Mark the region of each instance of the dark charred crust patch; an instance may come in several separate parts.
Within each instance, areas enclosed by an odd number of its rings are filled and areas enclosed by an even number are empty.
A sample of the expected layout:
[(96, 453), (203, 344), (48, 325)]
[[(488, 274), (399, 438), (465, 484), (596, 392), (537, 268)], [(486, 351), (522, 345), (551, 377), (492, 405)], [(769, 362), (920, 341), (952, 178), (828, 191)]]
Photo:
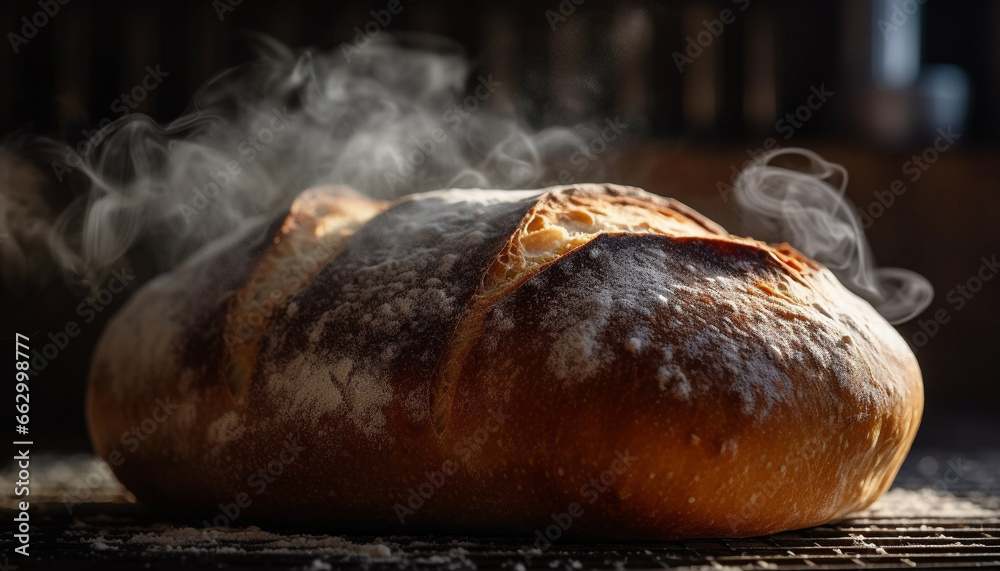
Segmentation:
[[(286, 217), (285, 213), (268, 221), (258, 223), (242, 231), (240, 239), (232, 241), (229, 246), (215, 253), (211, 260), (204, 261), (201, 265), (205, 272), (203, 288), (199, 288), (198, 298), (195, 302), (178, 300), (178, 303), (189, 307), (192, 313), (191, 335), (183, 338), (180, 353), (181, 362), (209, 371), (217, 370), (226, 349), (222, 334), (230, 298), (245, 282), (267, 251)], [(214, 382), (215, 375), (198, 376), (204, 382)]]

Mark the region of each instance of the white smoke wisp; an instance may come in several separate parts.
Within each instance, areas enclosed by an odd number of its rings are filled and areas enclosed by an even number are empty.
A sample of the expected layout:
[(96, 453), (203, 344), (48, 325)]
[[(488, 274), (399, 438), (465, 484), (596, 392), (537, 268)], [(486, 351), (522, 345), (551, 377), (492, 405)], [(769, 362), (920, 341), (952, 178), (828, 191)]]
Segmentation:
[[(15, 232), (0, 253), (0, 266), (8, 283), (24, 272), (26, 252), (39, 252), (38, 236), (45, 233), (44, 255), (73, 282), (93, 287), (123, 258), (143, 265), (149, 275), (167, 271), (204, 244), (245, 224), (249, 218), (279, 216), (302, 190), (321, 184), (343, 184), (375, 198), (392, 199), (414, 192), (451, 187), (534, 188), (567, 165), (571, 152), (586, 148), (583, 139), (571, 128), (553, 128), (534, 133), (512, 117), (491, 110), (500, 107), (497, 79), (487, 74), (471, 79), (466, 60), (453, 45), (441, 42), (429, 49), (407, 46), (398, 38), (370, 43), (347, 62), (340, 51), (295, 53), (278, 43), (264, 40), (262, 61), (232, 69), (214, 78), (199, 90), (186, 114), (164, 126), (135, 113), (109, 126), (80, 154), (63, 143), (48, 141), (53, 172), (70, 171), (62, 185), (74, 188), (78, 199), (54, 216), (37, 217), (29, 232)], [(23, 198), (40, 205), (44, 190), (10, 192), (9, 184), (0, 184), (0, 214), (6, 223), (28, 211)]]
[[(846, 287), (869, 302), (889, 323), (898, 324), (912, 319), (930, 304), (933, 298), (933, 288), (927, 279), (917, 273), (899, 268), (876, 268), (870, 248), (856, 213), (844, 194), (848, 181), (848, 174), (842, 166), (828, 162), (812, 151), (798, 148), (774, 149), (760, 156), (741, 172), (734, 186), (733, 195), (742, 211), (746, 232), (756, 238), (773, 242), (788, 242), (806, 255), (827, 266)], [(772, 164), (779, 158), (805, 159), (805, 165), (794, 169)]]
[(44, 172), (17, 154), (9, 152), (0, 152), (0, 257), (3, 275), (7, 284), (17, 291), (25, 289), (28, 276), (33, 276), (36, 281), (48, 280), (56, 270), (47, 262), (48, 256), (46, 243), (51, 225), (57, 215), (46, 196), (47, 179)]

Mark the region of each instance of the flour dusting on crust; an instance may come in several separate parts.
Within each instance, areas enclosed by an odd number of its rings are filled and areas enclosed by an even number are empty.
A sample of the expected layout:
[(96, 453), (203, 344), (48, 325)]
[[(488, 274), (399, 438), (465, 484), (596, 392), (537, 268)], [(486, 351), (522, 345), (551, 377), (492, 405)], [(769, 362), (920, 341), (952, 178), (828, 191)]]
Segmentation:
[[(364, 435), (374, 440), (383, 435), (386, 422), (383, 407), (400, 397), (406, 415), (413, 423), (426, 419), (428, 384), (442, 347), (474, 290), (486, 263), (491, 259), (538, 196), (539, 191), (440, 191), (401, 201), (359, 230), (339, 254), (294, 301), (299, 309), (269, 331), (271, 339), (260, 362), (265, 364), (260, 378), (268, 396), (285, 415), (315, 421), (326, 415), (343, 415)], [(394, 381), (402, 370), (417, 371), (410, 385)]]
[(239, 438), (244, 433), (246, 428), (240, 413), (235, 410), (231, 410), (226, 412), (220, 417), (208, 426), (207, 435), (207, 441), (216, 447), (220, 447)]
[[(770, 262), (765, 250), (715, 239), (629, 236), (606, 234), (571, 253), (521, 285), (527, 293), (511, 295), (497, 304), (485, 329), (487, 346), (492, 335), (503, 335), (505, 321), (531, 298), (541, 313), (526, 328), (535, 329), (550, 347), (546, 370), (568, 386), (617, 377), (610, 371), (624, 365), (625, 356), (653, 363), (655, 372), (650, 380), (663, 392), (681, 401), (714, 397), (720, 390), (736, 399), (745, 415), (764, 417), (776, 403), (793, 401), (798, 390), (788, 374), (789, 368), (818, 362), (832, 384), (864, 401), (885, 401), (887, 395), (875, 384), (857, 381), (870, 376), (847, 338), (870, 336), (866, 321), (879, 318), (863, 301), (852, 301), (826, 269), (816, 269), (806, 284)], [(812, 307), (817, 304), (825, 308), (822, 314)], [(723, 387), (719, 379), (733, 379)]]

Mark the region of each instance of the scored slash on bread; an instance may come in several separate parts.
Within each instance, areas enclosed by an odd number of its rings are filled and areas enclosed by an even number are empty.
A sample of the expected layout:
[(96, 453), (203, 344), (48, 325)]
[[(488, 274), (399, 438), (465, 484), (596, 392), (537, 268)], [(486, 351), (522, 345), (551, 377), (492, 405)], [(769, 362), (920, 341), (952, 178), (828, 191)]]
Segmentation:
[(676, 201), (656, 197), (624, 187), (592, 187), (583, 185), (551, 190), (540, 196), (487, 269), (462, 318), (457, 325), (442, 363), (433, 394), (432, 407), (435, 428), (439, 433), (445, 430), (451, 403), (451, 389), (459, 375), (472, 343), (481, 335), (486, 311), (498, 300), (549, 263), (592, 240), (601, 233), (725, 236), (722, 228)]
[(332, 186), (311, 189), (302, 193), (295, 201), (269, 249), (259, 262), (244, 286), (232, 296), (226, 318), (224, 337), (228, 350), (223, 371), (228, 386), (234, 397), (242, 398), (253, 374), (253, 365), (270, 316), (276, 311), (282, 310), (290, 298), (304, 289), (324, 266), (340, 252), (350, 235), (359, 227), (388, 206), (387, 202), (369, 200), (349, 188)]
[[(210, 512), (245, 490), (248, 475), (269, 464), (291, 438), (304, 449), (247, 508), (252, 518), (399, 529), (396, 509), (430, 472), (461, 456), (461, 465), (406, 522), (406, 529), (531, 533), (580, 498), (580, 488), (623, 452), (637, 459), (574, 525), (573, 533), (618, 537), (668, 538), (755, 535), (828, 522), (871, 503), (888, 487), (915, 434), (922, 408), (921, 374), (905, 342), (867, 303), (845, 289), (828, 270), (793, 249), (735, 236), (677, 201), (616, 185), (579, 185), (532, 191), (451, 190), (423, 193), (385, 204), (341, 188), (316, 188), (301, 195), (283, 220), (251, 228), (210, 246), (182, 266), (146, 286), (112, 319), (95, 355), (87, 394), (91, 439), (102, 458), (119, 451), (115, 474), (142, 501), (172, 512)], [(166, 396), (183, 403), (176, 417), (156, 428), (136, 450), (122, 450), (119, 435), (143, 420), (148, 403)], [(472, 455), (455, 453), (498, 410), (507, 416), (503, 426)]]

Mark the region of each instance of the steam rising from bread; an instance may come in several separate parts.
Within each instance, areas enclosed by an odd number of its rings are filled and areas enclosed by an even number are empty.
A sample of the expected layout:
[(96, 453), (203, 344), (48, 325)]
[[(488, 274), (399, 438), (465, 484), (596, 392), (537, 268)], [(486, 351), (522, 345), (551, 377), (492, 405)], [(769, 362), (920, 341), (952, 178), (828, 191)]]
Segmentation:
[[(390, 199), (416, 192), (444, 188), (536, 188), (566, 166), (574, 151), (585, 149), (586, 141), (566, 127), (533, 132), (514, 119), (483, 108), (497, 106), (496, 81), (486, 74), (469, 83), (467, 61), (450, 45), (436, 46), (433, 51), (404, 47), (396, 40), (371, 43), (346, 61), (340, 52), (295, 54), (279, 43), (264, 41), (262, 61), (227, 71), (207, 83), (193, 98), (191, 110), (165, 126), (139, 114), (128, 115), (74, 149), (52, 140), (31, 141), (34, 163), (5, 148), (0, 154), (0, 269), (8, 286), (17, 289), (27, 281), (43, 281), (58, 267), (72, 281), (96, 288), (111, 267), (125, 257), (149, 276), (169, 270), (203, 245), (244, 225), (251, 218), (280, 216), (304, 188), (343, 184), (375, 199)], [(844, 169), (802, 149), (775, 150), (745, 169), (736, 182), (736, 197), (747, 213), (747, 234), (759, 239), (788, 242), (832, 269), (850, 289), (869, 300), (893, 324), (908, 320), (929, 304), (933, 291), (924, 277), (896, 268), (875, 269), (869, 248), (855, 215), (842, 195), (848, 178)], [(804, 170), (791, 170), (771, 163), (784, 155), (807, 159)], [(53, 206), (57, 178), (77, 199)], [(603, 177), (599, 164), (587, 174), (588, 178)], [(472, 82), (474, 95), (463, 96)]]
[[(20, 275), (29, 251), (42, 251), (73, 280), (94, 286), (125, 255), (146, 265), (150, 275), (169, 270), (200, 246), (239, 227), (250, 217), (280, 215), (304, 188), (339, 183), (381, 200), (415, 192), (450, 187), (531, 188), (566, 164), (572, 152), (586, 147), (584, 141), (570, 129), (558, 128), (535, 132), (491, 109), (502, 108), (496, 78), (486, 75), (470, 80), (466, 59), (450, 44), (421, 49), (403, 46), (399, 41), (373, 42), (346, 61), (341, 52), (295, 54), (284, 46), (264, 40), (262, 61), (227, 71), (205, 84), (193, 99), (191, 110), (166, 126), (138, 114), (126, 116), (77, 149), (50, 140), (45, 166), (51, 164), (67, 186), (76, 184), (79, 198), (57, 216), (36, 217), (32, 232), (13, 232), (2, 258), (4, 276)], [(5, 181), (0, 216), (8, 223), (33, 211), (23, 201), (42, 203), (44, 188), (13, 194)], [(44, 225), (47, 244), (39, 245), (38, 225)]]
[[(774, 242), (787, 241), (808, 256), (825, 265), (853, 292), (869, 301), (889, 323), (898, 324), (913, 318), (929, 305), (933, 298), (933, 288), (926, 278), (911, 271), (899, 268), (876, 268), (871, 251), (857, 216), (844, 195), (849, 176), (842, 166), (828, 162), (809, 150), (797, 148), (775, 149), (761, 156), (742, 171), (735, 184), (734, 195), (744, 214), (746, 232), (755, 238)], [(786, 158), (805, 159), (805, 164), (794, 169), (774, 164), (776, 160)]]
[(45, 174), (34, 165), (17, 154), (0, 150), (0, 258), (2, 274), (8, 285), (15, 289), (22, 289), (28, 275), (38, 280), (47, 279), (54, 269), (46, 263), (47, 251), (45, 244), (51, 222), (57, 217), (51, 206), (43, 199), (46, 180)]

